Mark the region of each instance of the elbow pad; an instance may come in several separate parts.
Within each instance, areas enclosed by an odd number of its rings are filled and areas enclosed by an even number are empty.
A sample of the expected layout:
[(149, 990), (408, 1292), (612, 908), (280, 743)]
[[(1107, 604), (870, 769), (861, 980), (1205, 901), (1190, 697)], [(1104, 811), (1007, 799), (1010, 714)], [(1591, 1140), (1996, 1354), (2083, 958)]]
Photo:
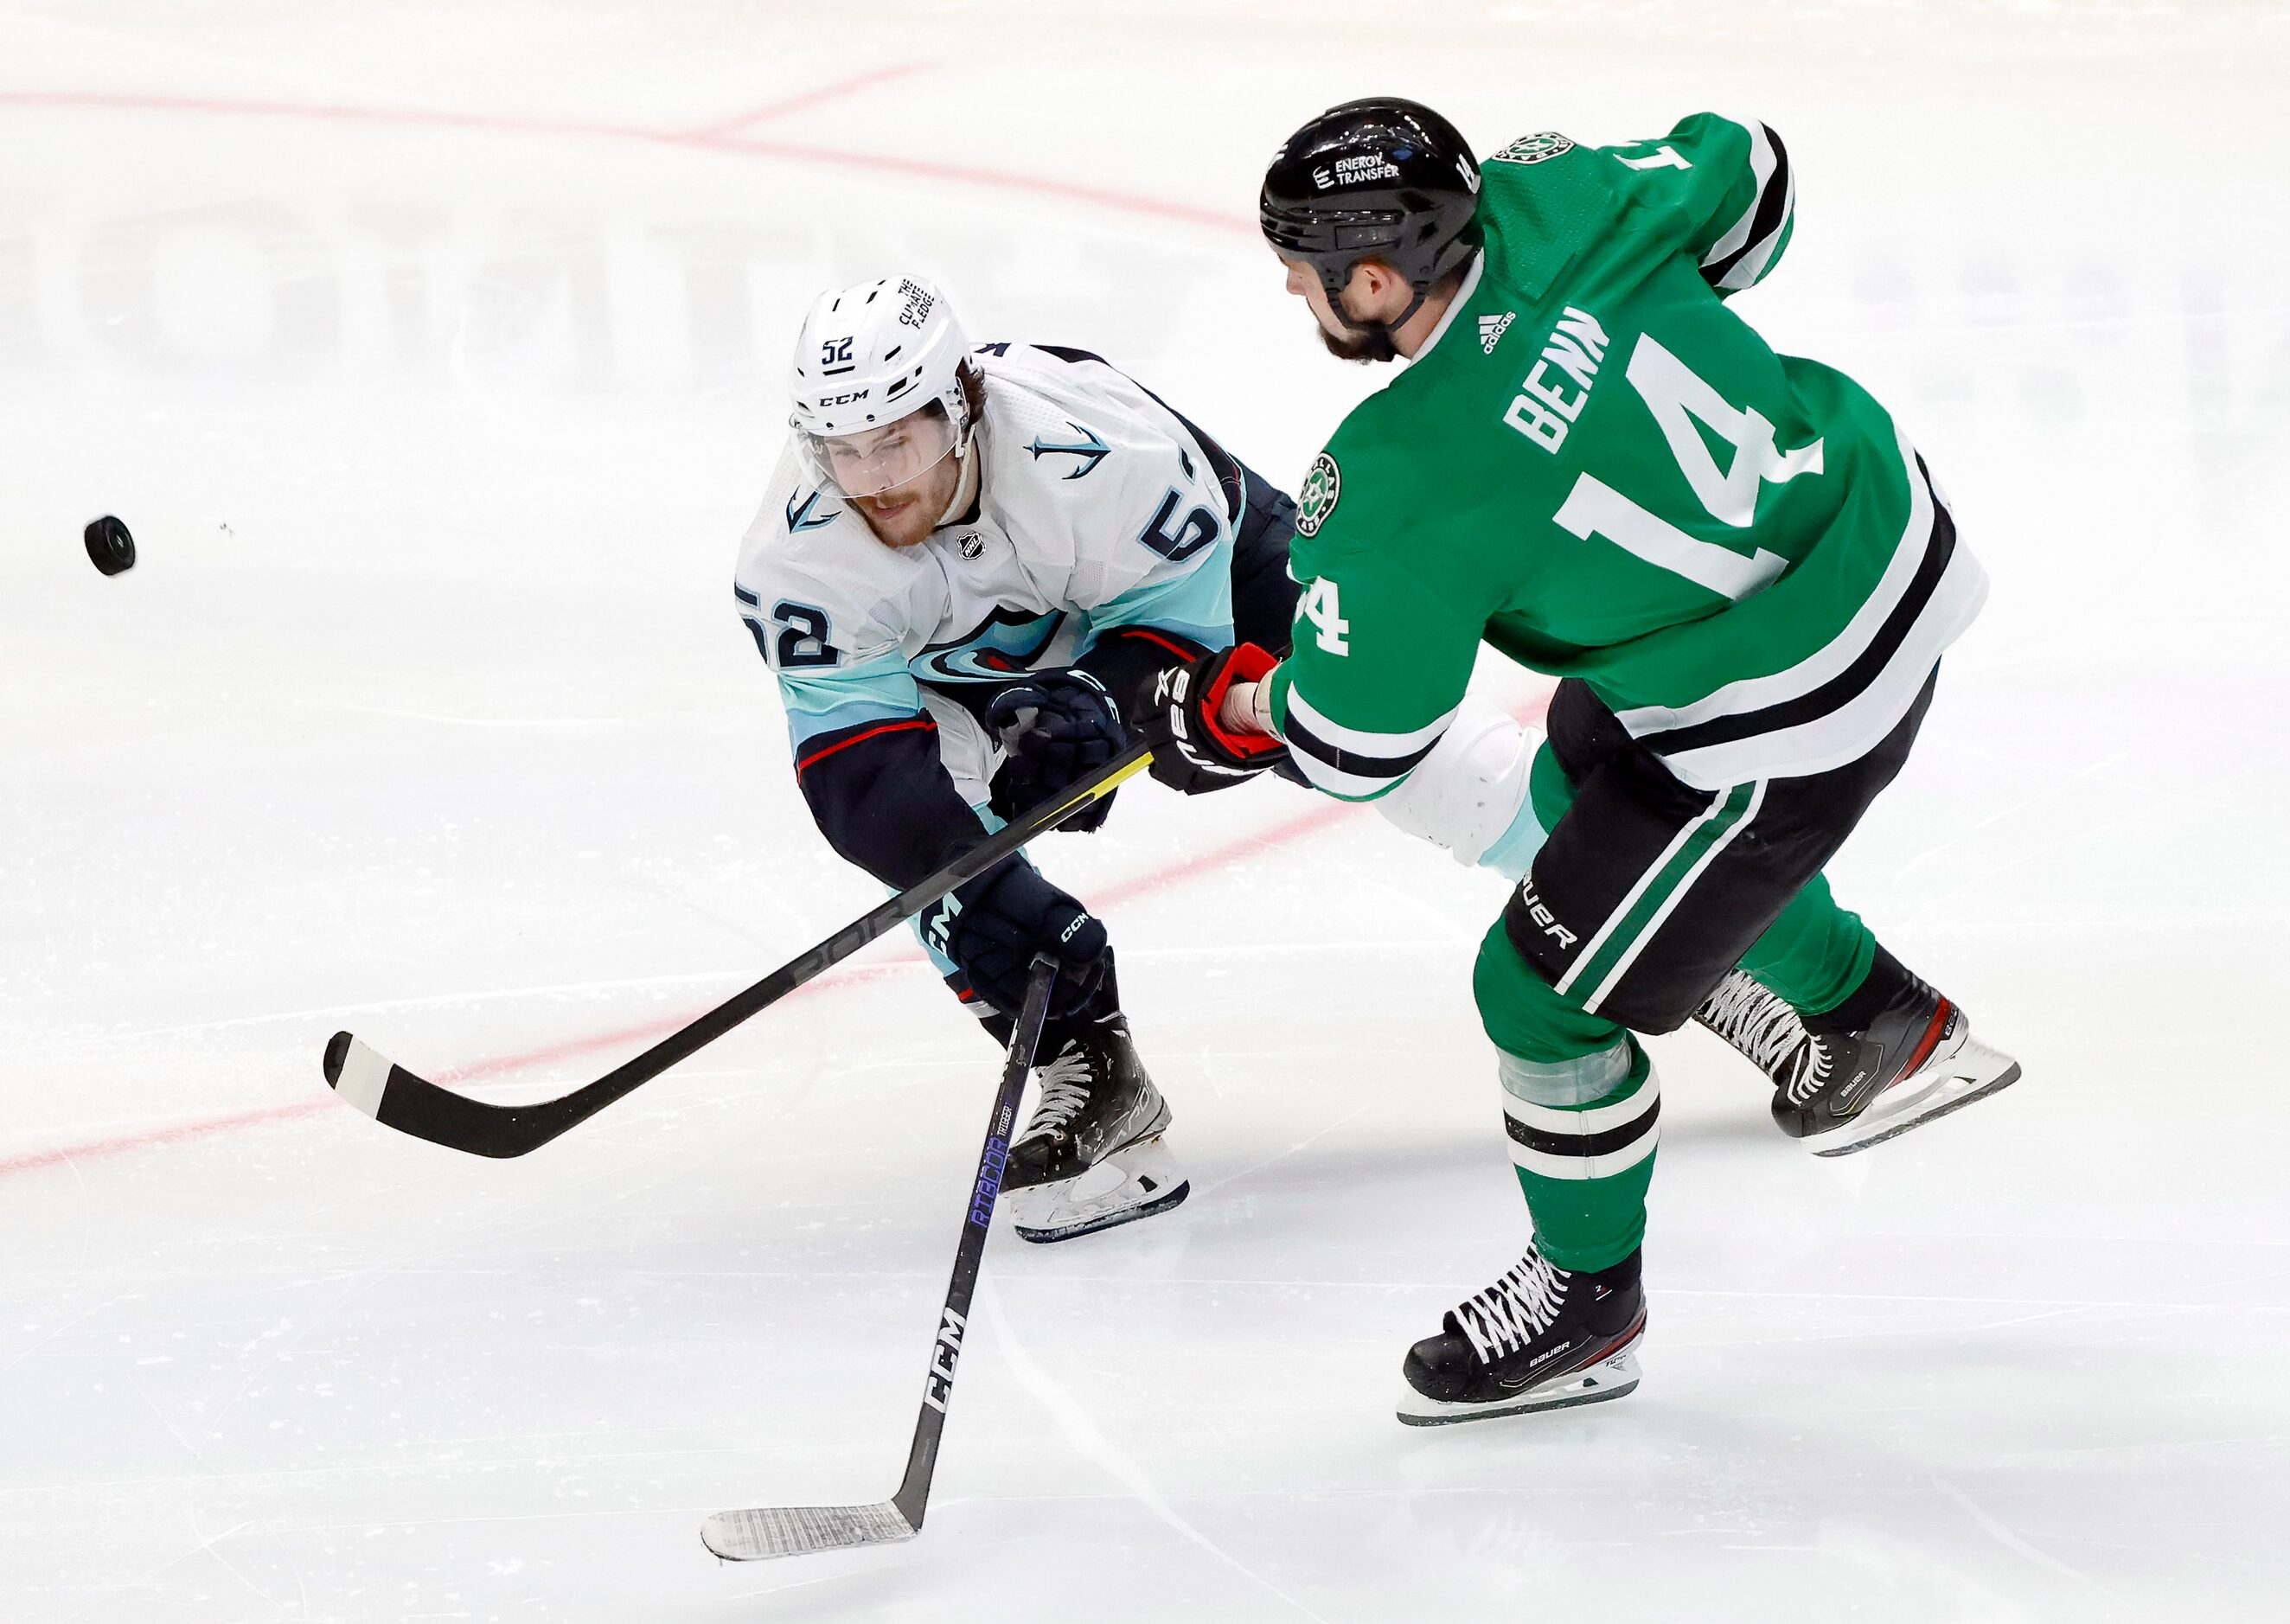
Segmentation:
[(1374, 803), (1384, 817), (1398, 828), (1447, 851), (1460, 864), (1488, 867), (1513, 880), (1524, 876), (1547, 835), (1535, 818), (1527, 789), (1540, 735), (1482, 699), (1467, 697), (1439, 741), (1397, 788)]

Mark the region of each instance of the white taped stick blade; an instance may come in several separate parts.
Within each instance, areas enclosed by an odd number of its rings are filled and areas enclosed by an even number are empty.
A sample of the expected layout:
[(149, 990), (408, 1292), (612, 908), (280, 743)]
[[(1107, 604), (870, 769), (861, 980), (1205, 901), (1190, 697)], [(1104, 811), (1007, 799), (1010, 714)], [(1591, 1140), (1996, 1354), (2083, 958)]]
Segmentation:
[(393, 1063), (357, 1039), (351, 1038), (334, 1085), (337, 1092), (346, 1100), (370, 1116), (378, 1117)]
[(741, 1509), (720, 1512), (705, 1518), (701, 1531), (703, 1541), (713, 1554), (726, 1560), (756, 1560), (908, 1540), (919, 1532), (891, 1501), (870, 1505)]

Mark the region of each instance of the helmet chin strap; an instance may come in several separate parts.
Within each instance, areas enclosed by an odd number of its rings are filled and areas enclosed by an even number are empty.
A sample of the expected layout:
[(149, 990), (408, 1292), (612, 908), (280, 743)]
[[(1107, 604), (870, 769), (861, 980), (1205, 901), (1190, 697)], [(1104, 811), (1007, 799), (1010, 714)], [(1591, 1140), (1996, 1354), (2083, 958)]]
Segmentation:
[(1382, 358), (1388, 359), (1399, 356), (1396, 334), (1423, 306), (1429, 296), (1429, 287), (1417, 288), (1410, 303), (1394, 322), (1361, 320), (1351, 316), (1344, 303), (1342, 289), (1330, 285), (1324, 280), (1323, 284), (1333, 315), (1347, 332), (1362, 334), (1378, 341), (1380, 348), (1388, 352)]
[(974, 434), (957, 454), (962, 471), (948, 507), (934, 522), (933, 529), (948, 524), (966, 510), (976, 498), (979, 466), (973, 456), (976, 442)]

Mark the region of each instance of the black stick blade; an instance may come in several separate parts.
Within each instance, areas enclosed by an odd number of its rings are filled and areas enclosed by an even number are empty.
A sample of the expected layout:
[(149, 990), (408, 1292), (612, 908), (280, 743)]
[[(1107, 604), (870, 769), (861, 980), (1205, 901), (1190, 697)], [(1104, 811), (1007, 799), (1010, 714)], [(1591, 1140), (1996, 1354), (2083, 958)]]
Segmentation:
[(326, 1046), (322, 1065), (327, 1082), (346, 1102), (396, 1131), (452, 1148), (498, 1159), (523, 1156), (555, 1137), (564, 1128), (550, 1119), (548, 1105), (524, 1107), (492, 1105), (454, 1093), (399, 1067), (347, 1031), (336, 1033)]
[(1077, 786), (1061, 802), (1046, 802), (958, 856), (940, 871), (898, 893), (765, 977), (593, 1082), (558, 1098), (521, 1106), (492, 1106), (452, 1092), (392, 1064), (347, 1032), (337, 1033), (325, 1048), (324, 1072), (331, 1087), (385, 1125), (451, 1148), (500, 1159), (522, 1156), (560, 1136), (911, 917), (1149, 766), (1150, 748), (1138, 743)]

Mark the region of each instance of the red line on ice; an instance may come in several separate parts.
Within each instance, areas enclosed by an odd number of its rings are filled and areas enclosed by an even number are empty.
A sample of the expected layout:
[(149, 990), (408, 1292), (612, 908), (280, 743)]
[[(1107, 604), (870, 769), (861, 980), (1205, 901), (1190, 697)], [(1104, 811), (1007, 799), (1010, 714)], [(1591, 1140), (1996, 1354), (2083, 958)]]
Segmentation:
[(764, 140), (722, 140), (703, 143), (711, 148), (826, 166), (883, 172), (903, 177), (932, 179), (1089, 204), (1118, 212), (1163, 218), (1221, 231), (1243, 232), (1254, 239), (1260, 229), (1252, 219), (1225, 212), (1014, 172), (929, 160)]
[[(1243, 859), (1304, 838), (1344, 820), (1354, 809), (1348, 804), (1325, 802), (1307, 806), (1277, 823), (1119, 883), (1091, 890), (1092, 905), (1103, 909), (1214, 872)], [(250, 1109), (0, 1160), (0, 1177), (195, 1140), (241, 1128), (269, 1125), (310, 1116), (334, 1105), (330, 1093), (295, 1103)], [(688, 1023), (701, 1012), (693, 1010), (499, 1057), (436, 1074), (436, 1081), (471, 1082), (664, 1035)], [(789, 996), (799, 998), (927, 962), (920, 953), (910, 951), (830, 970)], [(1513, 711), (1519, 720), (1539, 727), (1548, 703), (1548, 694)]]
[(239, 1128), (266, 1125), (312, 1115), (333, 1103), (321, 1096), (291, 1104), (255, 1108), (39, 1152), (28, 1153), (0, 1161), (0, 1176), (114, 1156), (139, 1149), (176, 1145)]
[(923, 72), (927, 65), (917, 61), (887, 66), (824, 86), (770, 102), (728, 117), (713, 120), (687, 132), (688, 139), (705, 140), (726, 135), (734, 131), (816, 107), (865, 89)]
[[(1255, 225), (1245, 216), (1014, 172), (774, 141), (735, 139), (732, 132), (919, 71), (919, 64), (880, 69), (681, 132), (585, 122), (442, 109), (405, 109), (268, 100), (62, 91), (0, 91), (0, 107), (271, 117), (404, 128), (452, 129), (628, 140), (1016, 191), (1254, 236)], [(245, 1110), (0, 1159), (0, 1177), (193, 1141), (230, 1131), (290, 1121), (326, 1109), (333, 1101), (321, 1095), (305, 1101)], [(1317, 828), (1342, 815), (1341, 808), (1317, 808), (1267, 831), (1113, 887), (1102, 893), (1105, 905), (1154, 891)], [(687, 1022), (688, 1012), (478, 1063), (439, 1076), (468, 1081), (661, 1035)], [(829, 973), (803, 990), (824, 990), (893, 965), (924, 962), (917, 954)]]
[[(729, 132), (917, 71), (914, 67), (895, 67), (868, 74), (681, 133), (583, 122), (439, 109), (403, 109), (276, 100), (76, 92), (0, 91), (0, 106), (276, 117), (412, 128), (464, 129), (619, 140), (742, 155), (1024, 192), (1254, 236), (1255, 224), (1245, 216), (1019, 172), (781, 142), (733, 140)], [(333, 1101), (323, 1095), (305, 1101), (242, 1111), (0, 1160), (0, 1176), (182, 1143), (230, 1131), (289, 1121), (327, 1108)], [(1099, 892), (1098, 906), (1109, 906), (1221, 868), (1240, 858), (1318, 831), (1346, 815), (1341, 804), (1309, 808), (1272, 828)], [(685, 1013), (477, 1063), (439, 1076), (467, 1081), (664, 1034), (693, 1018)], [(805, 990), (825, 990), (894, 964), (923, 962), (917, 954), (824, 975)]]
[[(336, 1105), (329, 1092), (298, 1102), (244, 1110), (0, 1159), (0, 1177), (190, 1142), (243, 1128), (267, 1126), (310, 1116)], [(1349, 808), (1333, 804), (1311, 807), (1263, 831), (1239, 837), (1188, 859), (1093, 892), (1093, 901), (1101, 908), (1165, 888), (1319, 830), (1345, 816)], [(701, 1011), (689, 1010), (638, 1023), (476, 1062), (457, 1069), (433, 1074), (439, 1082), (469, 1082), (662, 1036), (690, 1022)], [(919, 952), (909, 951), (861, 965), (848, 964), (829, 971), (789, 996), (798, 998), (927, 963)]]
[(885, 69), (693, 130), (671, 131), (564, 119), (443, 109), (395, 108), (344, 104), (148, 93), (52, 91), (0, 91), (0, 107), (271, 117), (404, 128), (430, 128), (613, 140), (955, 183), (1089, 204), (1113, 211), (1176, 220), (1220, 231), (1258, 234), (1251, 216), (1016, 172), (787, 142), (738, 139), (732, 132), (898, 76), (906, 69)]

